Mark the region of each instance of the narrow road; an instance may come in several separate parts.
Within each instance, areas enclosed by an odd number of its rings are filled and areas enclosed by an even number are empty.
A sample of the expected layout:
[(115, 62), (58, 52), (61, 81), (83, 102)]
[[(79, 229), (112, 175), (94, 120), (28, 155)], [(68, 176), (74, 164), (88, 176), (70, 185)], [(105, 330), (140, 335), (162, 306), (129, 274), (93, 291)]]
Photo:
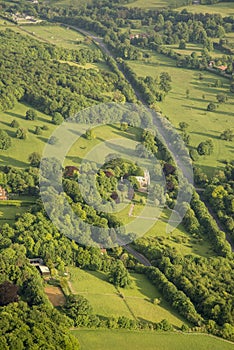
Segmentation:
[(126, 245), (122, 247), (129, 253), (135, 257), (139, 262), (145, 266), (152, 266), (149, 260), (144, 256), (135, 250), (129, 245)]

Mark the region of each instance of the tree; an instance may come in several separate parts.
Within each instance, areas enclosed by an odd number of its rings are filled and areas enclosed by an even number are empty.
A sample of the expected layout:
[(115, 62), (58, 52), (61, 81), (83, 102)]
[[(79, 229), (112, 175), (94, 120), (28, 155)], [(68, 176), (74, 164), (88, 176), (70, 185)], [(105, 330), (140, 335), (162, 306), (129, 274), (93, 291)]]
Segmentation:
[(186, 41), (183, 39), (182, 39), (179, 44), (179, 49), (185, 50), (186, 48)]
[(51, 136), (49, 140), (48, 141), (49, 144), (54, 145), (58, 143), (58, 138), (54, 136)]
[(184, 132), (188, 127), (189, 125), (185, 122), (181, 122), (180, 121), (179, 126), (182, 132), (183, 131)]
[(198, 151), (199, 155), (208, 155), (212, 154), (214, 146), (212, 140), (210, 139), (200, 143), (197, 148), (197, 153)]
[(218, 93), (216, 97), (218, 102), (219, 103), (225, 103), (228, 99), (228, 98), (225, 94), (221, 93), (219, 93), (219, 95)]
[(234, 133), (231, 129), (227, 129), (225, 130), (221, 133), (220, 137), (222, 140), (231, 141), (234, 139)]
[(88, 129), (88, 131), (87, 129), (85, 135), (86, 139), (91, 140), (95, 139), (96, 136), (95, 135), (94, 131), (92, 129)]
[(11, 139), (5, 131), (0, 129), (0, 149), (3, 150), (7, 150), (11, 145)]
[(171, 84), (170, 84), (172, 80), (170, 74), (166, 72), (162, 72), (160, 75), (160, 83), (159, 85), (161, 90), (167, 93), (172, 89)]
[(80, 295), (70, 295), (68, 296), (67, 297), (66, 304), (64, 305), (63, 310), (67, 316), (71, 318), (74, 322), (75, 326), (79, 325), (80, 318), (91, 314), (92, 312), (92, 308), (88, 300), (84, 297)]
[(8, 303), (16, 302), (18, 299), (18, 294), (17, 296), (18, 291), (18, 287), (10, 282), (8, 281), (6, 281), (1, 284), (0, 285), (0, 306), (4, 306), (10, 304)]
[(40, 154), (36, 152), (34, 152), (30, 154), (28, 158), (29, 162), (30, 162), (31, 166), (35, 167), (39, 167), (40, 162), (41, 158)]
[(22, 128), (18, 128), (15, 135), (16, 137), (16, 138), (25, 140), (27, 137), (27, 133), (26, 129)]
[(65, 120), (64, 119), (60, 113), (56, 112), (55, 112), (52, 118), (52, 120), (53, 124), (58, 125), (63, 124), (61, 123)]
[(37, 114), (35, 110), (31, 109), (29, 109), (28, 111), (27, 109), (26, 115), (27, 116), (25, 116), (27, 120), (32, 120), (30, 121), (35, 120), (37, 119)]
[(14, 121), (13, 119), (10, 125), (12, 128), (18, 128), (19, 126), (18, 120), (17, 122), (14, 118)]
[(124, 288), (125, 287), (129, 285), (130, 285), (131, 282), (129, 274), (122, 261), (117, 261), (115, 265), (111, 268), (109, 275), (109, 281), (115, 285), (115, 286)]
[(193, 149), (189, 151), (190, 155), (190, 157), (191, 157), (193, 161), (197, 161), (199, 157), (199, 155), (196, 149)]
[(37, 135), (41, 135), (42, 134), (42, 130), (40, 126), (36, 126), (35, 129), (34, 133)]
[(216, 105), (214, 104), (216, 103), (210, 102), (207, 107), (207, 110), (210, 111), (215, 111), (216, 109)]

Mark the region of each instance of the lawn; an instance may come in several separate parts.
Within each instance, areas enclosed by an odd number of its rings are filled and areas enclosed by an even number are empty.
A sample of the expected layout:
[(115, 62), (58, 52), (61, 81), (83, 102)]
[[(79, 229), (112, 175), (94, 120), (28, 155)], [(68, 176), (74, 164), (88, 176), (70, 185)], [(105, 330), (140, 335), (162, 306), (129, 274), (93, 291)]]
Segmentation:
[(72, 334), (78, 338), (81, 346), (81, 350), (143, 350), (179, 350), (183, 349), (196, 350), (229, 350), (233, 349), (233, 343), (226, 342), (223, 340), (211, 336), (198, 334), (189, 334), (163, 333), (146, 331), (136, 332), (138, 331), (116, 330), (89, 330), (82, 329), (78, 330), (73, 330)]
[[(0, 121), (0, 128), (6, 131), (12, 138), (12, 145), (9, 149), (4, 151), (0, 150), (0, 162), (2, 166), (6, 165), (10, 165), (14, 167), (24, 168), (29, 166), (28, 156), (33, 152), (37, 152), (42, 153), (45, 145), (52, 132), (55, 127), (51, 122), (51, 117), (37, 111), (38, 116), (38, 120), (32, 121), (26, 120), (25, 117), (26, 112), (30, 107), (24, 104), (20, 103), (16, 103), (15, 107), (11, 110), (6, 112), (1, 112)], [(10, 124), (13, 119), (17, 120), (20, 126), (28, 130), (27, 136), (27, 140), (21, 140), (14, 137), (17, 128), (11, 128)], [(48, 130), (44, 130), (41, 135), (35, 135), (34, 132), (36, 125), (41, 127), (45, 125), (48, 127)]]
[(187, 11), (195, 13), (208, 13), (212, 14), (216, 13), (221, 15), (225, 17), (226, 16), (233, 16), (234, 14), (234, 3), (232, 2), (221, 2), (223, 3), (219, 3), (210, 5), (195, 5), (183, 6), (177, 9), (178, 11), (182, 11), (183, 9), (187, 9)]
[[(233, 128), (233, 121), (234, 113), (233, 111), (234, 97), (229, 91), (229, 80), (207, 72), (203, 72), (203, 80), (200, 80), (198, 71), (175, 67), (175, 61), (163, 55), (152, 53), (150, 60), (144, 62), (140, 61), (132, 61), (128, 63), (139, 76), (144, 76), (148, 75), (154, 77), (158, 76), (163, 71), (168, 72), (172, 78), (172, 90), (160, 105), (164, 115), (167, 115), (176, 128), (182, 120), (189, 124), (188, 132), (191, 138), (191, 146), (196, 147), (200, 142), (211, 138), (214, 144), (214, 151), (212, 155), (200, 157), (197, 163), (208, 175), (213, 175), (215, 170), (224, 167), (223, 161), (233, 159), (233, 142), (228, 142), (224, 141), (219, 138), (221, 132), (228, 128)], [(216, 102), (216, 95), (219, 93), (225, 93), (229, 99), (227, 103), (220, 105), (216, 112), (207, 112), (207, 106), (209, 102)], [(218, 78), (224, 86), (219, 88), (213, 85)], [(189, 89), (190, 95), (189, 99), (186, 98), (186, 89)]]
[[(156, 288), (148, 280), (144, 275), (136, 274), (131, 274), (132, 284), (130, 288), (117, 290), (113, 285), (108, 282), (107, 277), (104, 273), (98, 272), (85, 271), (78, 268), (69, 267), (71, 287), (73, 294), (80, 294), (86, 297), (90, 302), (96, 314), (104, 316), (115, 316), (115, 317), (123, 315), (129, 318), (142, 319), (155, 322), (159, 322), (163, 319), (167, 319), (173, 325), (178, 327), (187, 322), (181, 317), (170, 307), (168, 303), (163, 300), (162, 296)], [(162, 302), (158, 305), (154, 305), (150, 300), (155, 298), (160, 298)], [(120, 294), (124, 295), (124, 300)]]

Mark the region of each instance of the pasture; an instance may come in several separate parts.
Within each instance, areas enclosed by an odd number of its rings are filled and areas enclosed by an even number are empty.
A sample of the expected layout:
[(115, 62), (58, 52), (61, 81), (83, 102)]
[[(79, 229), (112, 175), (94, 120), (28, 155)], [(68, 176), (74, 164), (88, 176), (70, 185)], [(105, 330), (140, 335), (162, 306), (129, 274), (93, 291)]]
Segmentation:
[[(215, 170), (223, 168), (224, 164), (224, 160), (232, 160), (234, 148), (233, 142), (224, 141), (220, 139), (220, 134), (226, 129), (233, 128), (233, 120), (234, 114), (233, 110), (234, 100), (234, 96), (229, 92), (230, 81), (226, 78), (211, 73), (206, 71), (202, 72), (203, 80), (199, 79), (199, 71), (176, 67), (175, 61), (163, 55), (154, 52), (150, 52), (151, 58), (144, 61), (132, 61), (128, 63), (138, 76), (147, 76), (157, 77), (162, 72), (168, 72), (172, 79), (172, 89), (166, 97), (164, 101), (159, 103), (162, 113), (167, 116), (174, 126), (178, 127), (180, 122), (184, 121), (188, 123), (188, 132), (191, 138), (190, 146), (196, 148), (199, 143), (208, 139), (212, 139), (214, 146), (214, 151), (212, 155), (200, 157), (196, 164), (203, 169), (204, 172), (210, 176), (214, 174)], [(220, 104), (215, 112), (207, 112), (207, 106), (209, 102), (217, 102), (216, 97), (218, 93), (223, 93), (227, 95), (228, 99), (226, 103)], [(216, 80), (220, 80), (222, 87), (215, 87)], [(186, 97), (186, 90), (189, 89), (189, 98)]]
[(179, 350), (183, 349), (198, 350), (229, 350), (233, 349), (233, 344), (212, 336), (193, 333), (189, 334), (175, 333), (164, 332), (164, 333), (157, 332), (143, 331), (111, 330), (92, 330), (80, 329), (78, 330), (72, 330), (72, 334), (78, 338), (81, 346), (81, 350), (143, 350)]
[[(71, 267), (69, 268), (71, 288), (73, 293), (82, 295), (88, 299), (92, 306), (95, 314), (112, 317), (125, 316), (132, 319), (146, 320), (156, 322), (166, 319), (176, 327), (178, 327), (187, 322), (175, 312), (166, 301), (164, 301), (162, 296), (156, 288), (148, 280), (144, 275), (136, 274), (131, 274), (132, 284), (129, 288), (123, 289), (121, 288), (117, 290), (113, 285), (108, 282), (107, 275), (101, 272), (85, 271), (78, 268)], [(160, 298), (161, 300), (160, 305), (155, 305), (150, 301), (155, 298)]]

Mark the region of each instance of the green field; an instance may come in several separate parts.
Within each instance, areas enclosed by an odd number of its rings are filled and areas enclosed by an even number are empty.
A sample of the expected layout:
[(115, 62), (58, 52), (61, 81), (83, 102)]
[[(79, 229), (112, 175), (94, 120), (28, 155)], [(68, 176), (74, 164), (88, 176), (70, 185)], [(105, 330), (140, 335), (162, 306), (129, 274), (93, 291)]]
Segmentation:
[[(26, 112), (30, 107), (21, 103), (16, 103), (15, 108), (9, 111), (0, 113), (0, 128), (6, 131), (12, 138), (12, 146), (8, 150), (0, 152), (0, 162), (2, 166), (6, 165), (10, 165), (16, 167), (24, 168), (29, 166), (28, 157), (32, 152), (37, 152), (42, 153), (45, 145), (52, 132), (55, 127), (51, 122), (51, 117), (37, 111), (38, 119), (34, 121), (29, 121), (25, 119)], [(16, 130), (15, 128), (11, 128), (10, 124), (13, 119), (17, 120), (20, 126), (28, 130), (28, 136), (26, 140), (21, 140), (14, 137)], [(35, 135), (34, 132), (36, 126), (41, 126), (46, 125), (49, 129), (42, 132), (42, 135)]]
[[(144, 236), (153, 239), (160, 239), (160, 242), (171, 247), (175, 248), (179, 253), (183, 255), (192, 254), (196, 254), (201, 256), (208, 257), (216, 255), (213, 250), (209, 242), (202, 237), (194, 237), (186, 231), (182, 224), (181, 224), (169, 234), (166, 231), (168, 221), (172, 211), (165, 209), (163, 210), (158, 207), (158, 211), (154, 206), (152, 209), (156, 214), (154, 215), (159, 219), (154, 223), (150, 219), (150, 225), (152, 222), (152, 227), (148, 229)], [(138, 198), (139, 194), (136, 194), (136, 198), (133, 202), (135, 203), (133, 213), (133, 217), (129, 217), (128, 215), (130, 208), (130, 204), (116, 214), (117, 218), (125, 225), (131, 223), (133, 224), (133, 230), (129, 229), (129, 232), (136, 232), (140, 231), (144, 233), (147, 224), (144, 219), (139, 220), (134, 223), (135, 218), (134, 216), (139, 216), (144, 208), (144, 205), (137, 203)], [(148, 216), (154, 217), (153, 214), (148, 213)], [(150, 207), (145, 210), (149, 211)], [(162, 211), (160, 214), (161, 209)]]
[[(0, 226), (1, 226), (6, 223), (10, 224), (14, 224), (15, 220), (17, 214), (22, 214), (28, 210), (29, 206), (35, 202), (35, 197), (25, 196), (16, 197), (14, 196), (15, 197), (11, 200), (4, 201), (0, 201)], [(5, 202), (6, 203), (8, 204), (6, 206)]]
[(28, 32), (36, 38), (43, 40), (55, 45), (69, 49), (85, 48), (89, 48), (93, 49), (97, 47), (88, 39), (80, 33), (74, 30), (70, 29), (57, 25), (28, 25), (26, 26), (22, 26), (22, 29)]
[[(104, 273), (98, 272), (85, 271), (78, 268), (70, 267), (69, 269), (72, 292), (75, 294), (80, 294), (86, 297), (90, 302), (95, 313), (102, 316), (113, 316), (117, 317), (123, 315), (132, 319), (142, 319), (155, 322), (159, 322), (163, 319), (167, 319), (172, 324), (177, 327), (178, 327), (187, 322), (181, 317), (170, 307), (168, 303), (164, 301), (161, 295), (158, 291), (148, 280), (144, 275), (136, 274), (131, 274), (132, 280), (132, 286), (127, 289), (119, 289), (119, 291), (111, 284), (107, 281), (107, 277)], [(150, 300), (156, 298), (162, 298), (160, 305), (154, 305)], [(119, 292), (124, 295), (124, 299), (121, 297)]]
[[(201, 44), (197, 44), (189, 43), (190, 44), (186, 44), (186, 49), (179, 49), (178, 46), (179, 46), (178, 44), (170, 45), (164, 45), (168, 48), (171, 49), (177, 53), (184, 55), (190, 55), (194, 52), (199, 56), (197, 57), (201, 57), (201, 53), (204, 48), (203, 47)], [(213, 58), (220, 57), (224, 56), (223, 55), (223, 53), (221, 51), (217, 50), (213, 50), (210, 54)]]
[(196, 5), (184, 6), (177, 9), (178, 10), (180, 11), (184, 9), (187, 9), (187, 11), (195, 13), (211, 13), (211, 14), (215, 13), (219, 14), (223, 16), (233, 16), (234, 14), (234, 3), (232, 2), (221, 2), (223, 3), (219, 3), (210, 5)]
[(143, 332), (120, 330), (89, 330), (81, 329), (79, 330), (73, 330), (72, 334), (78, 337), (81, 346), (81, 350), (149, 350), (180, 350), (184, 349), (195, 350), (230, 350), (234, 348), (234, 344), (211, 336), (198, 334), (187, 334), (165, 333), (142, 331)]
[[(210, 156), (204, 156), (200, 157), (197, 163), (208, 175), (212, 175), (216, 169), (223, 168), (223, 160), (231, 160), (233, 157), (233, 142), (228, 142), (224, 141), (219, 138), (221, 132), (228, 128), (233, 128), (233, 121), (234, 113), (233, 111), (234, 97), (229, 91), (229, 80), (211, 73), (203, 71), (203, 80), (199, 80), (199, 73), (198, 71), (181, 68), (176, 67), (175, 61), (163, 55), (151, 52), (151, 58), (147, 61), (131, 61), (129, 64), (138, 76), (148, 76), (157, 77), (163, 71), (168, 72), (172, 78), (172, 89), (164, 101), (159, 104), (164, 115), (168, 116), (173, 125), (177, 127), (181, 121), (186, 121), (189, 125), (188, 131), (191, 138), (191, 146), (196, 147), (200, 142), (212, 138), (214, 145), (214, 153)], [(223, 92), (228, 96), (229, 100), (225, 104), (219, 105), (219, 108), (214, 112), (207, 112), (207, 106), (209, 102), (216, 102), (216, 95)], [(224, 87), (218, 88), (213, 85), (218, 78), (222, 83)], [(186, 89), (189, 89), (190, 93), (189, 99), (186, 98)]]
[(161, 0), (136, 0), (138, 1), (134, 1), (124, 6), (131, 7), (138, 7), (146, 9), (159, 9), (171, 7), (177, 7), (183, 4), (185, 2), (182, 0), (167, 0), (169, 1)]

